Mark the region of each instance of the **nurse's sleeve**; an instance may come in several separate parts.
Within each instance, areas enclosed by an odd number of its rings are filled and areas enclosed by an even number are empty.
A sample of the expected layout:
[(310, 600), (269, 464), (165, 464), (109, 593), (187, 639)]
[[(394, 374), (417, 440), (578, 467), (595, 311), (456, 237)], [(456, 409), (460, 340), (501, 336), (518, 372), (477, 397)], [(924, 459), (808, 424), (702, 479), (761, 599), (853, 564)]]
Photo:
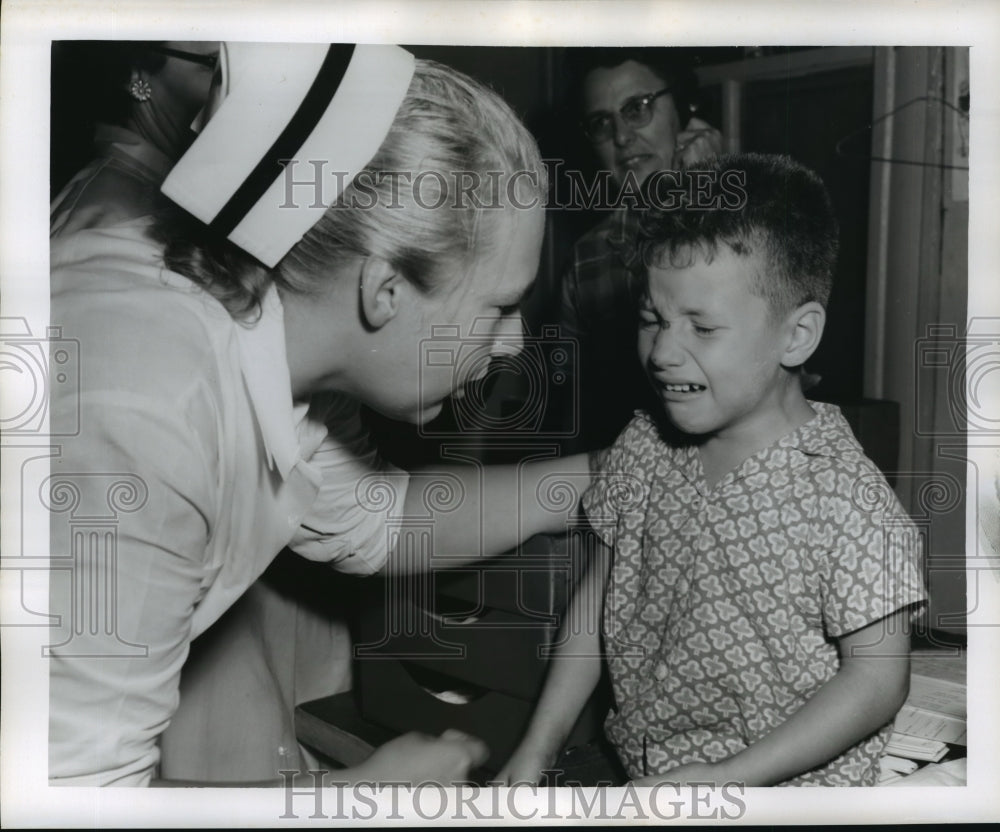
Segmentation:
[(310, 560), (330, 562), (339, 571), (361, 575), (375, 574), (384, 566), (389, 549), (388, 516), (403, 507), (410, 476), (381, 458), (360, 418), (359, 404), (345, 397), (332, 397), (325, 413), (326, 437), (307, 462), (320, 471), (322, 479), (317, 497), (288, 546), (294, 551)]
[[(59, 620), (51, 637), (49, 775), (53, 785), (146, 785), (154, 775), (159, 757), (157, 741), (177, 707), (180, 672), (188, 653), (193, 610), (212, 573), (205, 560), (215, 501), (213, 453), (201, 445), (202, 436), (183, 401), (157, 406), (139, 396), (121, 391), (84, 395), (79, 404), (80, 435), (67, 439), (53, 460), (49, 496), (51, 508), (51, 550), (57, 560), (50, 579), (50, 607)], [(52, 418), (58, 424), (76, 404), (76, 400), (54, 403)]]

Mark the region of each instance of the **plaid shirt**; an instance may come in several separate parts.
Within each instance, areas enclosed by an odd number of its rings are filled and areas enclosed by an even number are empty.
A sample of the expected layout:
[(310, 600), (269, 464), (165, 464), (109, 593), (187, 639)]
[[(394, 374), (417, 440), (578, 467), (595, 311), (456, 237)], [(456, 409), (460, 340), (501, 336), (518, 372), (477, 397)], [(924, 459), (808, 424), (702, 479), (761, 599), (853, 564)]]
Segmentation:
[(636, 409), (651, 406), (656, 403), (637, 354), (637, 312), (641, 283), (638, 277), (627, 269), (608, 241), (621, 236), (626, 210), (619, 210), (608, 216), (575, 243), (571, 263), (562, 275), (559, 320), (563, 337), (577, 339), (579, 360), (579, 403), (565, 405), (578, 407), (579, 434), (569, 450), (592, 450), (610, 445), (633, 416)]

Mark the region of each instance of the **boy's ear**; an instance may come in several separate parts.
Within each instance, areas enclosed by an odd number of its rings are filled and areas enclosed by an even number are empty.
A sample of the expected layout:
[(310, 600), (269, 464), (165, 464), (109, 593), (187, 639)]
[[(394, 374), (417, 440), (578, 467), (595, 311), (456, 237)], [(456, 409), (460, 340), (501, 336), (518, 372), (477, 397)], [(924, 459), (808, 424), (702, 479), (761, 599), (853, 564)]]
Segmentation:
[(361, 264), (359, 280), (360, 309), (365, 326), (378, 330), (395, 317), (399, 310), (402, 302), (401, 292), (406, 281), (404, 277), (389, 263), (383, 259), (375, 256), (368, 256)]
[(825, 309), (817, 302), (808, 302), (798, 307), (790, 313), (787, 322), (789, 329), (789, 337), (782, 358), (782, 365), (788, 368), (801, 367), (812, 355), (818, 346), (822, 336), (825, 324)]

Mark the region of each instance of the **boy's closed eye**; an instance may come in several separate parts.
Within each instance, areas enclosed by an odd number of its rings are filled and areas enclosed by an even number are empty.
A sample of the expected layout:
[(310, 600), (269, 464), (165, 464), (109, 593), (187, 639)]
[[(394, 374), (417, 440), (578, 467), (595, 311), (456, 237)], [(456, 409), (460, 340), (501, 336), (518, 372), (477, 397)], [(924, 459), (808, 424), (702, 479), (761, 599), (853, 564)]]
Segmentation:
[(639, 325), (645, 328), (650, 327), (658, 327), (661, 321), (659, 316), (653, 309), (647, 308), (642, 308), (639, 313)]
[[(644, 307), (639, 310), (639, 324), (641, 328), (668, 328), (671, 324), (665, 320), (652, 308)], [(695, 334), (704, 337), (708, 337), (718, 331), (719, 327), (693, 321), (691, 321), (691, 327)]]

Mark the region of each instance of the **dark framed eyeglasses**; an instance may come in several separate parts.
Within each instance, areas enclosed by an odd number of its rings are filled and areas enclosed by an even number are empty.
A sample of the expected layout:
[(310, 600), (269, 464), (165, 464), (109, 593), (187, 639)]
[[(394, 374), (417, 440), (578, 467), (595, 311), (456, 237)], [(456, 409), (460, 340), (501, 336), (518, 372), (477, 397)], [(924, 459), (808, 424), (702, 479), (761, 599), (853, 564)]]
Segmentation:
[(214, 70), (218, 62), (219, 58), (218, 53), (214, 54), (204, 54), (176, 49), (159, 45), (150, 45), (150, 50), (157, 53), (202, 65)]
[[(651, 121), (653, 113), (653, 102), (658, 98), (672, 91), (672, 87), (666, 87), (658, 91), (628, 98), (619, 109), (618, 113), (625, 124), (631, 128), (638, 128), (646, 126)], [(581, 123), (584, 133), (591, 142), (597, 143), (609, 140), (615, 133), (615, 121), (613, 112), (603, 111), (597, 111), (587, 115)]]

